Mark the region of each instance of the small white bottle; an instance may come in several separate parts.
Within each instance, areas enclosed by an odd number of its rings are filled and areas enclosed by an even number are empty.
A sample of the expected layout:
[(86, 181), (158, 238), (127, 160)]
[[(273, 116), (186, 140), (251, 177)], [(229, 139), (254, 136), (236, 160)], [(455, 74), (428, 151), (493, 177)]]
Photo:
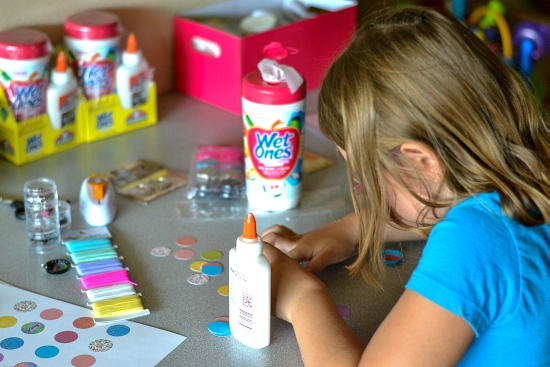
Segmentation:
[(52, 127), (57, 130), (72, 124), (76, 121), (76, 114), (78, 102), (78, 87), (76, 79), (70, 69), (68, 68), (66, 58), (64, 53), (60, 52), (57, 57), (55, 69), (51, 71), (51, 76), (47, 91), (47, 110)]
[(269, 262), (262, 253), (263, 245), (262, 239), (256, 234), (256, 222), (252, 213), (248, 213), (244, 223), (243, 234), (236, 240), (236, 247), (231, 249), (229, 253), (229, 319), (231, 333), (240, 343), (255, 349), (264, 348), (270, 344), (271, 309), (271, 270)]
[(147, 92), (148, 80), (147, 76), (148, 64), (143, 58), (142, 52), (138, 48), (136, 39), (133, 33), (128, 37), (126, 50), (122, 52), (121, 61), (121, 65), (117, 68), (116, 77), (116, 87), (123, 109), (129, 109), (144, 104), (147, 100)]

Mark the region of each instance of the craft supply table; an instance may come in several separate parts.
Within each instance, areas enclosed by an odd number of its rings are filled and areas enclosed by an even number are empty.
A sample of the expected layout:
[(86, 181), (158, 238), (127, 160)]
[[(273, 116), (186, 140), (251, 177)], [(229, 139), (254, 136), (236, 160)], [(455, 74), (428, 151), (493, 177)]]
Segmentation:
[[(117, 196), (117, 217), (108, 228), (132, 280), (138, 284), (136, 290), (142, 294), (142, 303), (152, 314), (131, 320), (188, 337), (157, 366), (302, 366), (299, 350), (291, 325), (272, 317), (271, 345), (263, 349), (255, 350), (243, 346), (232, 337), (216, 337), (209, 332), (208, 324), (216, 318), (228, 315), (228, 298), (218, 294), (218, 288), (228, 282), (228, 253), (241, 233), (244, 217), (227, 217), (216, 219), (192, 219), (178, 212), (178, 204), (186, 200), (184, 187), (155, 200), (147, 205), (126, 197)], [(104, 172), (138, 159), (152, 160), (175, 170), (189, 172), (197, 144), (224, 145), (242, 145), (241, 118), (182, 95), (170, 94), (159, 98), (159, 121), (157, 125), (111, 138), (82, 145), (19, 167), (0, 159), (0, 194), (22, 196), (25, 181), (38, 177), (48, 177), (56, 182), (60, 198), (72, 202), (72, 229), (88, 228), (77, 207), (81, 182), (92, 173)], [(86, 296), (81, 292), (74, 268), (61, 275), (48, 275), (40, 264), (55, 258), (68, 258), (62, 248), (49, 255), (38, 255), (27, 245), (25, 221), (15, 218), (13, 208), (0, 205), (0, 280), (29, 291), (86, 308)], [(366, 343), (400, 294), (421, 253), (421, 243), (398, 244), (404, 253), (403, 263), (388, 270), (378, 289), (368, 286), (360, 276), (351, 279), (343, 264), (333, 265), (323, 271), (319, 276), (327, 285), (336, 304), (347, 308), (352, 312), (345, 320)], [(329, 205), (315, 205), (290, 211), (257, 216), (258, 232), (273, 224), (287, 225), (298, 232), (310, 230), (340, 217), (353, 210), (344, 193), (348, 189), (344, 163), (333, 146), (327, 142), (308, 119), (314, 118), (315, 95), (308, 98), (307, 126), (305, 141), (305, 149), (334, 161), (333, 166), (304, 176), (304, 193), (311, 197), (328, 190), (332, 196)], [(201, 252), (213, 249), (223, 251), (224, 272), (202, 285), (191, 285), (185, 279), (194, 272), (188, 267), (192, 261), (200, 259)], [(191, 260), (179, 260), (171, 256), (161, 258), (150, 255), (151, 248), (164, 245), (176, 250), (175, 238), (191, 236), (198, 240), (193, 249), (197, 255)], [(139, 366), (139, 361), (121, 361), (122, 365)]]

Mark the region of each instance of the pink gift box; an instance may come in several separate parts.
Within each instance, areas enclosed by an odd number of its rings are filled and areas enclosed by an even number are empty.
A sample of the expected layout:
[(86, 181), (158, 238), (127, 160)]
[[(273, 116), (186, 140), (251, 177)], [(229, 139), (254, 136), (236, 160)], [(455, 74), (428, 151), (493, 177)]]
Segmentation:
[[(286, 47), (299, 49), (298, 53), (287, 57), (280, 63), (294, 67), (305, 78), (307, 90), (314, 90), (319, 88), (325, 73), (333, 60), (351, 39), (357, 23), (357, 4), (352, 1), (336, 10), (323, 13), (311, 18), (297, 20), (260, 33), (242, 36), (232, 30), (227, 24), (234, 23), (251, 13), (256, 2), (234, 0), (201, 8), (174, 17), (173, 24), (174, 30), (175, 86), (176, 90), (235, 114), (242, 114), (241, 97), (241, 79), (250, 72), (257, 69), (257, 64), (264, 57), (262, 48), (272, 42), (279, 42)], [(262, 2), (262, 8), (274, 14), (281, 13), (281, 0), (275, 0)]]

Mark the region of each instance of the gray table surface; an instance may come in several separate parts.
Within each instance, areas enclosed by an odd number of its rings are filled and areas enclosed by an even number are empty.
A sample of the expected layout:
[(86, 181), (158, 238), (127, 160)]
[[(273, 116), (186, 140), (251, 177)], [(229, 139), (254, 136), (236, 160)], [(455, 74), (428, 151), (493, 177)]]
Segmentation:
[[(272, 318), (272, 340), (269, 346), (261, 350), (249, 349), (231, 337), (215, 337), (206, 328), (214, 318), (228, 314), (228, 299), (218, 294), (218, 287), (228, 283), (227, 270), (204, 285), (194, 286), (187, 283), (186, 278), (193, 273), (189, 268), (190, 261), (180, 261), (173, 257), (155, 258), (149, 254), (153, 247), (164, 245), (176, 250), (175, 239), (181, 236), (192, 236), (198, 239), (193, 249), (197, 255), (206, 250), (217, 249), (223, 252), (222, 264), (227, 268), (228, 254), (242, 230), (243, 217), (226, 217), (215, 219), (193, 219), (178, 213), (178, 205), (185, 201), (185, 187), (145, 205), (129, 198), (117, 196), (117, 218), (108, 226), (133, 282), (137, 283), (144, 307), (152, 313), (133, 321), (186, 336), (185, 340), (157, 366), (302, 366), (299, 350), (291, 324)], [(197, 144), (226, 145), (242, 145), (241, 118), (180, 94), (171, 94), (159, 97), (159, 120), (158, 125), (84, 145), (18, 167), (0, 158), (0, 194), (21, 195), (26, 180), (38, 177), (49, 177), (57, 183), (60, 198), (72, 201), (72, 229), (88, 228), (78, 209), (78, 196), (81, 182), (92, 173), (104, 172), (138, 159), (150, 159), (175, 170), (189, 172)], [(422, 249), (421, 243), (395, 244), (404, 251), (404, 262), (388, 270), (379, 287), (370, 287), (360, 276), (350, 277), (343, 264), (329, 266), (319, 276), (327, 285), (336, 304), (350, 309), (351, 315), (345, 319), (366, 344), (402, 292), (405, 283), (416, 264)], [(74, 269), (59, 276), (48, 275), (40, 266), (44, 261), (64, 256), (62, 249), (47, 255), (38, 255), (27, 245), (24, 221), (16, 219), (11, 208), (0, 206), (0, 280), (39, 294), (77, 305), (86, 307), (86, 297), (81, 293)], [(304, 175), (304, 193), (310, 195), (327, 190), (342, 193), (336, 202), (344, 205), (314, 207), (257, 216), (258, 232), (273, 224), (284, 224), (299, 232), (307, 231), (339, 218), (352, 210), (345, 193), (348, 189), (344, 163), (333, 146), (312, 126), (315, 122), (315, 94), (308, 98), (307, 128), (305, 142), (306, 149), (332, 160), (334, 164), (327, 169)], [(139, 366), (139, 362), (120, 361), (125, 365)]]

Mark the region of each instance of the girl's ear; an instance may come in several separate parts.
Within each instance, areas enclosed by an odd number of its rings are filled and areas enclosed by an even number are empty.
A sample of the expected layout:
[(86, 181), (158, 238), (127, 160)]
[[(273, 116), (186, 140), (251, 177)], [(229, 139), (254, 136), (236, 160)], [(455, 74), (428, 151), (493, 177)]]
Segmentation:
[(400, 153), (414, 166), (416, 170), (428, 176), (439, 181), (444, 178), (445, 168), (443, 163), (440, 158), (439, 154), (433, 149), (425, 144), (410, 141), (403, 143), (400, 147)]

